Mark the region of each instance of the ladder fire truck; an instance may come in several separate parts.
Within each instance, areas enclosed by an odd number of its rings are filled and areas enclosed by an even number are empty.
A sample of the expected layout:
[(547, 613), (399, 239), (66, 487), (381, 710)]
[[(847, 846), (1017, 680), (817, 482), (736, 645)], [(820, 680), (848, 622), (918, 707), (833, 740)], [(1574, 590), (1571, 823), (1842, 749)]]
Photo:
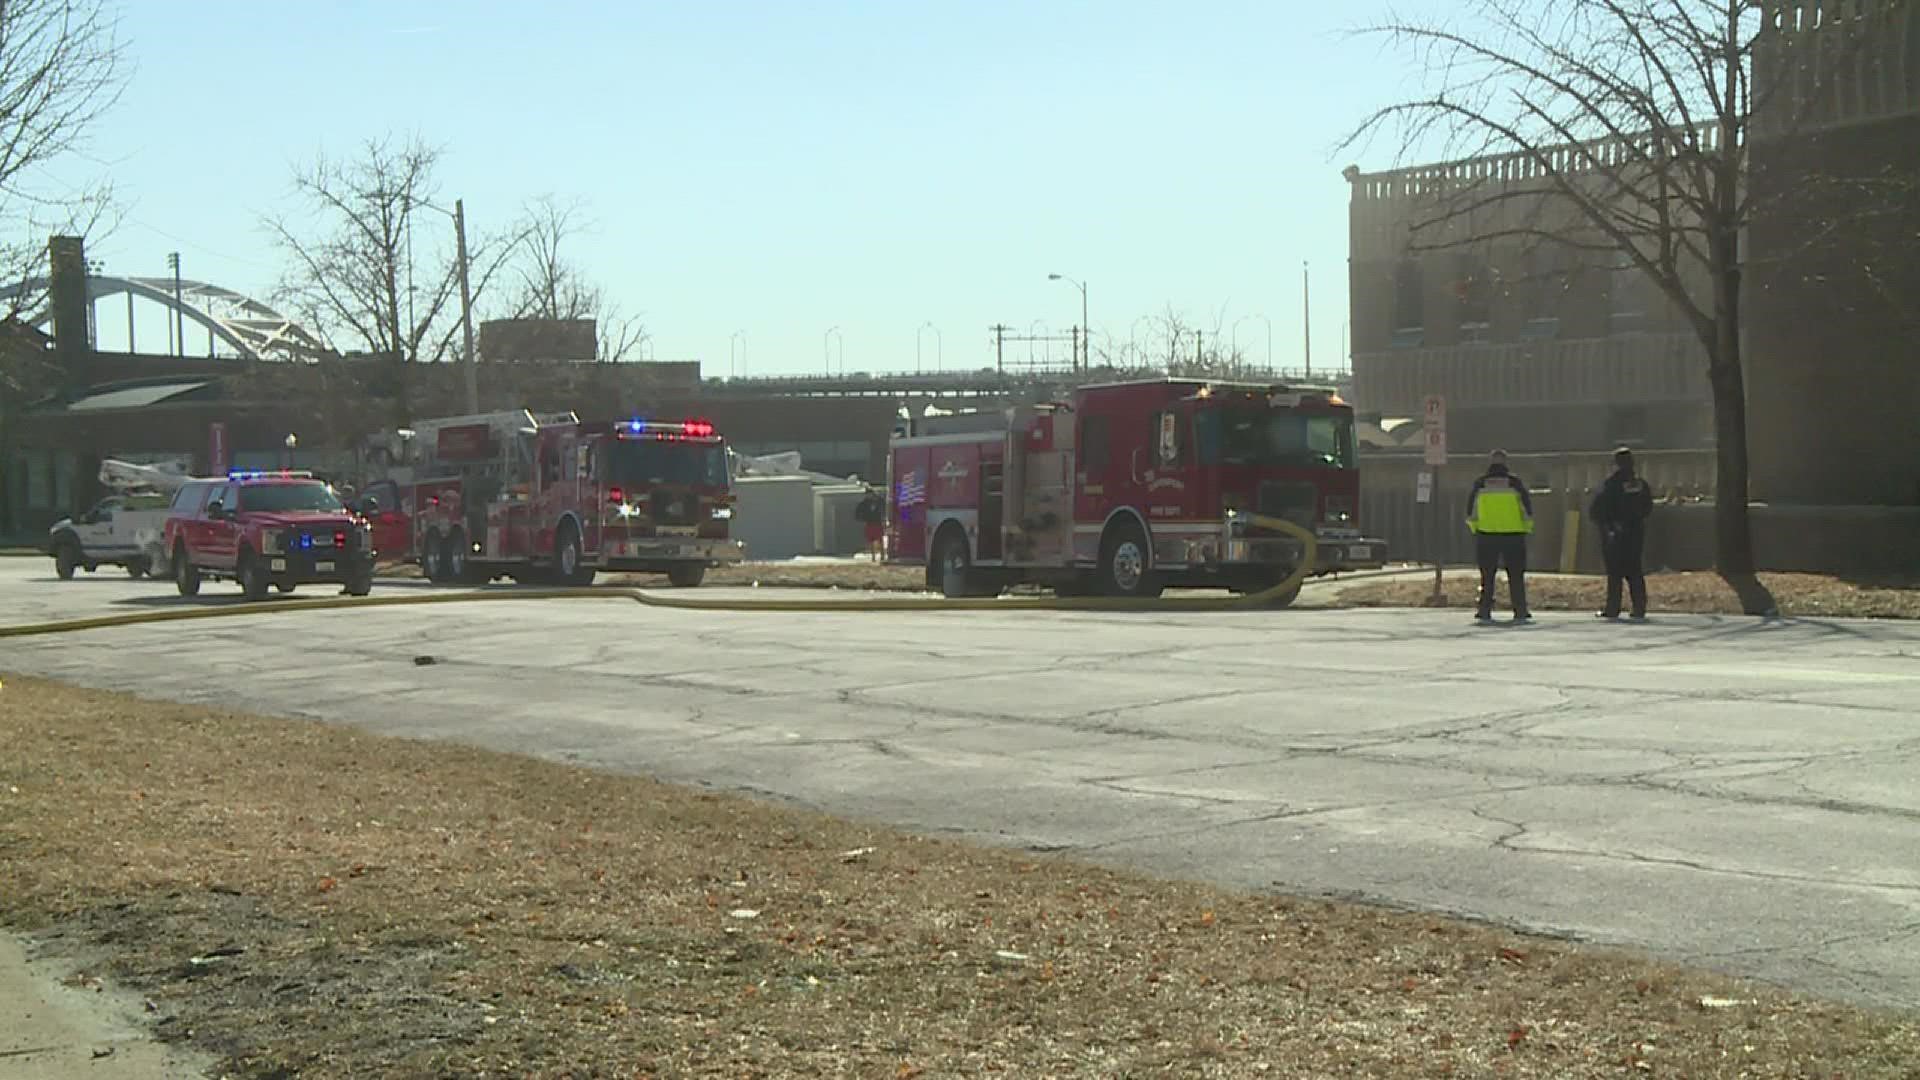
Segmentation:
[[(1255, 526), (1252, 514), (1284, 519), (1315, 532), (1319, 554), (1306, 576), (1385, 565), (1386, 544), (1363, 536), (1358, 525), (1359, 486), (1352, 410), (1330, 389), (1197, 379), (1166, 379), (1081, 387), (1065, 401), (927, 422), (986, 430), (902, 432), (891, 442), (887, 556), (894, 563), (926, 566), (928, 587), (952, 596), (994, 594), (1012, 583), (1040, 583), (1067, 594), (1094, 592), (1127, 597), (1155, 596), (1165, 587), (1214, 586), (1250, 593), (1273, 587), (1292, 574), (1302, 555), (1299, 541)], [(1292, 603), (1297, 587), (1274, 601)]]
[(733, 509), (726, 444), (710, 422), (696, 419), (582, 422), (572, 413), (536, 415), (526, 409), (417, 422), (407, 435), (410, 462), (402, 500), (411, 507), (411, 552), (433, 582), (483, 583), (499, 577), (585, 586), (601, 571), (664, 572), (675, 586), (698, 586), (709, 567), (741, 560), (741, 545), (728, 536)]

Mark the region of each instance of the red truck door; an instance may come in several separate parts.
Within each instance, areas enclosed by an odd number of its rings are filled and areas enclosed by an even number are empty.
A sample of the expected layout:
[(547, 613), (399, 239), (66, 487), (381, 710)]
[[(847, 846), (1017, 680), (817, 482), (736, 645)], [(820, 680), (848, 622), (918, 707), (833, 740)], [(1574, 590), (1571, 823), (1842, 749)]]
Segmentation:
[(892, 559), (911, 562), (924, 561), (927, 557), (926, 511), (928, 502), (930, 449), (921, 445), (895, 448), (891, 460), (891, 488), (889, 502), (890, 553)]
[(1145, 508), (1148, 482), (1145, 474), (1154, 467), (1147, 439), (1148, 418), (1136, 411), (1103, 411), (1091, 402), (1082, 412), (1078, 437), (1079, 454), (1075, 519), (1084, 524), (1102, 524), (1116, 507), (1129, 506)]
[(240, 527), (237, 516), (240, 511), (240, 487), (234, 484), (226, 484), (218, 487), (210, 494), (206, 505), (210, 509), (216, 501), (221, 505), (221, 517), (215, 518), (205, 511), (196, 518), (198, 541), (190, 541), (197, 549), (197, 561), (206, 566), (217, 568), (233, 568), (237, 560)]
[(370, 499), (376, 504), (367, 516), (371, 525), (374, 548), (382, 560), (402, 559), (410, 555), (412, 544), (412, 524), (408, 506), (404, 506), (398, 485), (390, 480), (373, 482), (362, 494), (360, 500), (363, 509)]

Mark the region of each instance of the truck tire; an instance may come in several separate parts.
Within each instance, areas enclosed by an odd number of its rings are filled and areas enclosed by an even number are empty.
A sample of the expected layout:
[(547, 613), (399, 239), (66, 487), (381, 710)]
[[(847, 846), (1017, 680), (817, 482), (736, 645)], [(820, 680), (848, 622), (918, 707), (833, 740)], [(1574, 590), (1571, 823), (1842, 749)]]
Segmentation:
[(132, 558), (125, 564), (124, 568), (129, 577), (136, 580), (145, 577), (149, 572), (149, 566), (145, 558), (136, 556)]
[(256, 556), (250, 548), (242, 547), (236, 563), (236, 577), (246, 600), (252, 602), (266, 599), (271, 583), (265, 563)]
[(199, 592), (202, 578), (200, 572), (191, 562), (183, 545), (176, 546), (172, 562), (172, 573), (178, 593), (183, 596), (195, 596)]
[(464, 530), (456, 528), (446, 537), (442, 558), (442, 572), (447, 583), (464, 583), (468, 572), (467, 560), (468, 546)]
[(71, 580), (81, 561), (81, 554), (77, 544), (71, 538), (64, 538), (57, 542), (54, 555), (54, 566), (57, 577), (63, 581)]
[(675, 587), (686, 588), (698, 587), (702, 583), (707, 568), (701, 563), (670, 566), (668, 573), (669, 582)]
[(950, 598), (964, 598), (978, 594), (973, 577), (969, 547), (964, 535), (959, 529), (947, 529), (937, 538), (932, 566), (935, 571), (937, 585), (943, 596)]
[(344, 590), (348, 595), (356, 597), (364, 597), (370, 594), (373, 583), (373, 570), (371, 562), (351, 572), (344, 586)]
[(446, 582), (446, 549), (444, 540), (436, 528), (425, 535), (421, 552), (421, 563), (423, 574), (430, 583), (439, 584)]
[(592, 584), (597, 573), (594, 568), (584, 563), (579, 529), (570, 520), (560, 528), (555, 547), (554, 568), (556, 578), (561, 585), (585, 587)]
[(1159, 596), (1163, 587), (1151, 564), (1151, 549), (1145, 533), (1137, 524), (1129, 521), (1116, 524), (1103, 539), (1099, 564), (1099, 586), (1105, 594), (1116, 597), (1138, 599), (1149, 599)]

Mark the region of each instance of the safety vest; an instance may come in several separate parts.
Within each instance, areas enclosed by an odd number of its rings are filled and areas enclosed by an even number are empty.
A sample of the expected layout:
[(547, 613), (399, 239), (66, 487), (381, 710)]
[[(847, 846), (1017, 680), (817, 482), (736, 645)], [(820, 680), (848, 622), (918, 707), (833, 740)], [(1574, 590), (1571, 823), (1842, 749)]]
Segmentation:
[(1487, 476), (1482, 479), (1479, 489), (1474, 498), (1467, 524), (1474, 533), (1503, 535), (1532, 534), (1534, 525), (1523, 501), (1519, 489), (1509, 476)]

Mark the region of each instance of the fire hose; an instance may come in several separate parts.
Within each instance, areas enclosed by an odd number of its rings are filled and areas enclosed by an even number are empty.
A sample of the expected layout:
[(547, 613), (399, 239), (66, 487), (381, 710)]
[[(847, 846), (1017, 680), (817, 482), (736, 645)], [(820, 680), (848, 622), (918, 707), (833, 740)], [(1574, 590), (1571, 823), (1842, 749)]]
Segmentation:
[(726, 612), (876, 612), (1053, 610), (1070, 611), (1221, 611), (1260, 608), (1299, 586), (1316, 562), (1318, 541), (1311, 531), (1283, 519), (1252, 515), (1251, 524), (1297, 538), (1303, 546), (1296, 566), (1285, 578), (1260, 591), (1231, 596), (1135, 598), (1097, 597), (876, 597), (852, 600), (798, 598), (705, 600), (638, 588), (547, 588), (292, 600), (217, 607), (193, 607), (0, 626), (0, 638), (25, 637), (159, 623), (331, 609), (561, 599), (628, 599), (649, 607)]

